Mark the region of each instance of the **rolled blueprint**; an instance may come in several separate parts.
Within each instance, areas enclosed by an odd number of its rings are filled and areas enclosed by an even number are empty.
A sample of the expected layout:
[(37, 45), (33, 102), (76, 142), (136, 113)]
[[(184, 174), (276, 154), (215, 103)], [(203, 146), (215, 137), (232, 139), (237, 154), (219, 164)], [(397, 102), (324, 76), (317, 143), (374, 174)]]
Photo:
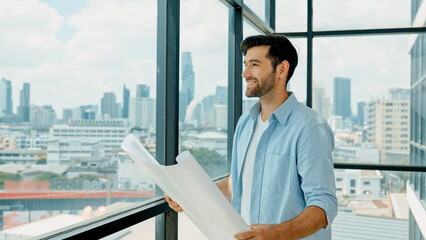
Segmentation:
[(176, 160), (179, 164), (168, 166), (160, 165), (152, 156), (132, 134), (131, 134), (123, 140), (121, 147), (150, 178), (169, 196), (182, 207), (183, 211), (208, 239), (215, 240), (232, 240), (234, 234), (250, 230), (247, 224), (236, 211), (229, 202), (194, 158), (189, 151), (183, 152), (177, 156)]

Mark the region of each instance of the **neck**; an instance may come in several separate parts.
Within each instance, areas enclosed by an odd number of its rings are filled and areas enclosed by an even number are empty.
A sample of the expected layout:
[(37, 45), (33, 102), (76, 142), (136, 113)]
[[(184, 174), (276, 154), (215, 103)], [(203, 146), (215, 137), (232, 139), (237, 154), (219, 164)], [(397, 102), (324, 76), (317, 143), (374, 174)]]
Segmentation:
[(273, 93), (275, 92), (270, 92), (264, 96), (260, 97), (261, 111), (261, 117), (263, 121), (264, 121), (268, 120), (271, 114), (280, 106), (286, 101), (289, 96), (287, 91), (284, 91), (284, 94), (283, 92)]

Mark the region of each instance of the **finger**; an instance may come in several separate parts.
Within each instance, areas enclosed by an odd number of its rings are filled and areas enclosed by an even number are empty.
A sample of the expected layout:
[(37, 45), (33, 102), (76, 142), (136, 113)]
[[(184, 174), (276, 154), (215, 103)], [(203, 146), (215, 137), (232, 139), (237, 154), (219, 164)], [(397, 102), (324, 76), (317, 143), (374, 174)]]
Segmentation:
[(262, 224), (255, 223), (257, 224), (253, 224), (249, 226), (252, 230), (253, 229), (261, 225)]
[(250, 230), (245, 232), (239, 233), (234, 235), (235, 238), (241, 240), (246, 239), (250, 239), (254, 237), (255, 237), (255, 232), (252, 230)]
[(170, 208), (172, 208), (174, 211), (179, 212), (183, 212), (183, 209), (175, 202), (167, 195), (165, 193), (164, 197), (168, 204)]

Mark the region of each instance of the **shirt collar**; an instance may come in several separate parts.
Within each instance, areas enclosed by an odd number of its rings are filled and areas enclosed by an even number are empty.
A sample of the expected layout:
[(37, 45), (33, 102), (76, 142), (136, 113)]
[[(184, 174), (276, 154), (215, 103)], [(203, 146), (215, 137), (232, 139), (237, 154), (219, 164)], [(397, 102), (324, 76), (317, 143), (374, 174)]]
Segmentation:
[[(294, 107), (298, 104), (298, 100), (293, 92), (287, 92), (289, 93), (289, 97), (285, 100), (285, 102), (278, 107), (272, 114), (268, 121), (269, 122), (273, 120), (274, 118), (278, 120), (281, 124), (285, 124), (290, 114)], [(261, 110), (260, 100), (255, 105), (250, 108), (249, 113), (253, 119), (254, 121), (257, 118)]]

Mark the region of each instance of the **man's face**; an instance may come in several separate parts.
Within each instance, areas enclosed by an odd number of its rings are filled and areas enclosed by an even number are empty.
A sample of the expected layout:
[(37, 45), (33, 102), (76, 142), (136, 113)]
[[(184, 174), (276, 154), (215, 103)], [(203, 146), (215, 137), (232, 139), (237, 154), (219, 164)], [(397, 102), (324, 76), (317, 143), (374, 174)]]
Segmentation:
[(246, 97), (261, 97), (268, 93), (273, 89), (275, 82), (276, 75), (271, 62), (266, 56), (267, 56), (270, 46), (258, 46), (247, 49), (247, 53), (244, 59), (244, 63), (246, 67), (241, 76), (246, 79), (247, 84)]

